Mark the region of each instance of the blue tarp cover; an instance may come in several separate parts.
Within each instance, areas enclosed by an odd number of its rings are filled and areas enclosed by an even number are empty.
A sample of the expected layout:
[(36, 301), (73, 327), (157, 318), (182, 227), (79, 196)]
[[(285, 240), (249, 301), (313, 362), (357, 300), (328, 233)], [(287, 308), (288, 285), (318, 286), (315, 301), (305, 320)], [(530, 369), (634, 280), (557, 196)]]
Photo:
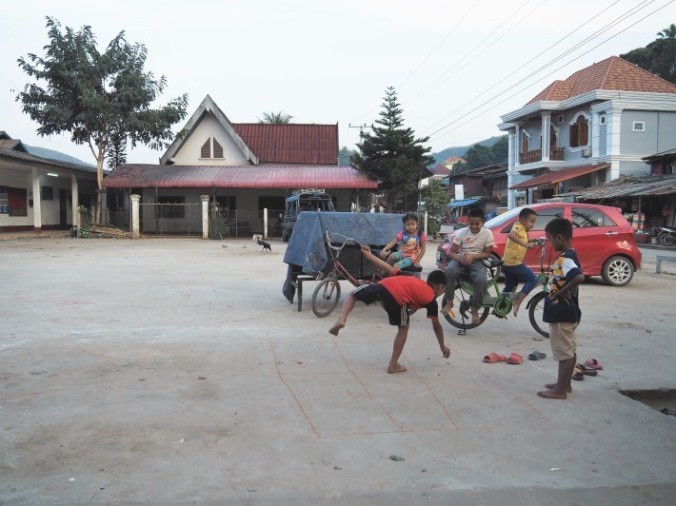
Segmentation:
[(461, 207), (473, 204), (480, 201), (482, 199), (478, 198), (475, 198), (471, 199), (457, 200), (447, 205), (447, 207)]
[[(315, 274), (322, 270), (329, 260), (323, 238), (325, 232), (337, 233), (352, 238), (363, 244), (381, 247), (389, 243), (402, 228), (402, 214), (334, 212), (324, 212), (304, 211), (299, 214), (289, 241), (284, 258), (285, 263), (300, 266), (305, 274)], [(343, 238), (337, 237), (333, 242), (342, 242)]]

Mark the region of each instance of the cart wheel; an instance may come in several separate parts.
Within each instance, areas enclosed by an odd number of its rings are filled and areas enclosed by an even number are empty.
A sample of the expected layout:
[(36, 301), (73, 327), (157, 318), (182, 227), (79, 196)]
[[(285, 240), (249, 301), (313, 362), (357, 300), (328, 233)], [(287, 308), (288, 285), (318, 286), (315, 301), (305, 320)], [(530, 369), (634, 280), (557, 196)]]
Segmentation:
[(341, 291), (340, 282), (336, 279), (332, 277), (328, 277), (321, 281), (316, 287), (313, 293), (312, 300), (312, 309), (314, 314), (318, 317), (322, 318), (327, 316), (334, 310), (338, 303)]

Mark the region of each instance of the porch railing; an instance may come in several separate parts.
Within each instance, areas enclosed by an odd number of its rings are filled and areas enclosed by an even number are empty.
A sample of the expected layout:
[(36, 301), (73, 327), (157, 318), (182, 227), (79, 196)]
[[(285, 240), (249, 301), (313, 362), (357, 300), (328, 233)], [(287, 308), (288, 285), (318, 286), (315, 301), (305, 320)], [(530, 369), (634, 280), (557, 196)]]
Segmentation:
[[(531, 163), (538, 162), (542, 160), (542, 149), (536, 149), (529, 151), (520, 153), (519, 156), (520, 164), (526, 164)], [(550, 149), (550, 160), (559, 161), (564, 161), (564, 147), (554, 147)]]

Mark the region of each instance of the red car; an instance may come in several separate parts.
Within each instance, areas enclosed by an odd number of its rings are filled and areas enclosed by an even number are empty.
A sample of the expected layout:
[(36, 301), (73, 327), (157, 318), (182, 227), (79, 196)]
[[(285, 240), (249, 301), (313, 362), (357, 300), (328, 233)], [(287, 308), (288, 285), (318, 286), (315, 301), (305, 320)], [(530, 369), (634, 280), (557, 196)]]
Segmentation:
[[(619, 209), (614, 207), (590, 204), (563, 202), (548, 202), (514, 208), (486, 222), (485, 227), (491, 230), (496, 244), (493, 249), (493, 255), (502, 259), (507, 239), (512, 226), (517, 219), (520, 211), (524, 207), (532, 208), (537, 214), (537, 222), (529, 234), (530, 239), (545, 238), (545, 225), (554, 218), (562, 217), (571, 221), (573, 225), (573, 246), (576, 250), (586, 276), (602, 276), (605, 283), (614, 286), (625, 286), (630, 282), (641, 263), (641, 253), (637, 246), (634, 231)], [(439, 268), (444, 269), (447, 263), (452, 239), (457, 231), (453, 231), (438, 248), (436, 262)], [(538, 248), (533, 248), (526, 253), (524, 263), (535, 272), (539, 272)], [(555, 253), (547, 246), (545, 261), (550, 263), (555, 257)]]

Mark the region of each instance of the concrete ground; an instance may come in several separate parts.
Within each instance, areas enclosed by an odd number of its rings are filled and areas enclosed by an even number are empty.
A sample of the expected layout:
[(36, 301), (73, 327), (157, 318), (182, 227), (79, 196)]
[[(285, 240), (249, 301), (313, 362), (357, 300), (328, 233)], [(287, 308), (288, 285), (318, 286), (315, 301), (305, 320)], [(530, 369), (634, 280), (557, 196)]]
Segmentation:
[[(402, 362), (409, 372), (392, 376), (385, 373), (394, 333), (381, 308), (358, 305), (339, 338), (327, 334), (336, 314), (321, 320), (310, 311), (311, 283), (307, 284), (301, 313), (282, 296), (284, 243), (273, 241), (271, 254), (251, 242), (189, 239), (49, 239), (0, 240), (0, 504), (346, 504), (577, 505), (674, 504), (676, 498), (676, 419), (618, 392), (622, 390), (676, 389), (674, 300), (676, 276), (656, 273), (649, 253), (643, 268), (626, 288), (610, 288), (594, 279), (582, 286), (583, 321), (578, 330), (578, 359), (597, 358), (606, 368), (598, 375), (573, 384), (575, 391), (566, 401), (544, 400), (534, 394), (557, 373), (547, 340), (537, 341), (524, 313), (504, 321), (491, 316), (484, 325), (461, 336), (444, 322), (452, 356), (444, 360), (424, 314), (415, 314)], [(514, 365), (482, 363), (488, 352), (528, 354), (535, 350), (547, 352), (547, 359)], [(675, 408), (673, 391), (665, 395), (665, 407)], [(435, 254), (430, 250), (423, 263), (431, 269)], [(665, 267), (675, 273), (676, 263)]]

